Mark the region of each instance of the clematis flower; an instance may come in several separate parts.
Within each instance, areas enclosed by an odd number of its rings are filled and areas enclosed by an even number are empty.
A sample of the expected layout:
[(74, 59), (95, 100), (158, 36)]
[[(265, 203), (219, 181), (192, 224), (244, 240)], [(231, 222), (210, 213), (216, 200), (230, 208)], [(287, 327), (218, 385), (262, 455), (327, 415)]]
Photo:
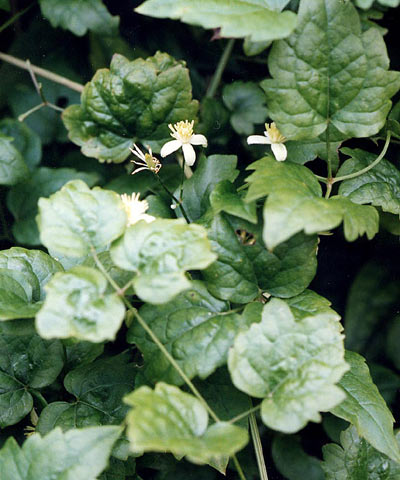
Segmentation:
[(186, 121), (181, 121), (173, 125), (169, 123), (169, 127), (172, 133), (170, 135), (175, 139), (168, 142), (163, 146), (160, 153), (162, 157), (166, 157), (180, 148), (182, 148), (185, 162), (188, 166), (192, 166), (194, 164), (196, 157), (195, 151), (192, 145), (202, 145), (203, 147), (207, 147), (207, 140), (205, 136), (200, 134), (194, 134), (193, 129), (194, 121), (184, 120)]
[(131, 174), (135, 174), (143, 170), (149, 170), (157, 174), (162, 166), (161, 162), (157, 158), (153, 156), (151, 148), (148, 148), (148, 153), (143, 153), (135, 143), (133, 146), (135, 148), (130, 148), (130, 150), (135, 156), (139, 158), (140, 161), (132, 160), (133, 164), (140, 166), (140, 168), (136, 168)]
[(148, 223), (149, 223), (155, 220), (155, 217), (144, 213), (148, 210), (149, 206), (148, 202), (145, 200), (139, 200), (140, 193), (133, 193), (130, 195), (124, 194), (120, 195), (123, 205), (125, 211), (127, 215), (127, 225), (129, 226), (133, 225), (139, 221), (143, 220)]
[(264, 132), (264, 136), (258, 135), (252, 135), (247, 138), (247, 142), (250, 146), (250, 144), (270, 144), (273, 153), (277, 161), (284, 161), (287, 157), (287, 150), (284, 144), (286, 138), (281, 134), (276, 126), (275, 122), (273, 122), (269, 125), (267, 122), (265, 125), (266, 130)]

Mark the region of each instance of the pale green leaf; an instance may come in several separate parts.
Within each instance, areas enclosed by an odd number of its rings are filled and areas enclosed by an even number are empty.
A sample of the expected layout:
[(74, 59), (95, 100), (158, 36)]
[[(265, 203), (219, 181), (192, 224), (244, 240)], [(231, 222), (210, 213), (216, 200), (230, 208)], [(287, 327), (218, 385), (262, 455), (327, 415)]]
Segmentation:
[(21, 448), (11, 436), (0, 451), (0, 479), (5, 480), (95, 480), (102, 471), (106, 468), (113, 444), (121, 434), (121, 427), (113, 426), (95, 427), (78, 430), (72, 430), (64, 433), (58, 428), (43, 437), (35, 433), (26, 440)]
[(36, 431), (43, 435), (57, 427), (61, 427), (63, 431), (73, 428), (80, 428), (90, 426), (113, 424), (118, 425), (123, 421), (128, 409), (122, 402), (122, 398), (133, 389), (136, 371), (134, 365), (129, 362), (129, 355), (123, 354), (116, 356), (97, 360), (90, 364), (81, 366), (65, 375), (64, 384), (66, 390), (76, 398), (74, 402), (53, 402), (44, 408), (39, 418)]
[[(340, 440), (341, 446), (334, 444), (328, 444), (323, 447), (323, 452), (324, 462), (322, 462), (322, 467), (325, 473), (325, 480), (398, 480), (400, 477), (400, 465), (391, 460), (385, 455), (376, 450), (362, 438), (358, 436), (356, 429), (354, 427), (350, 427), (341, 433)], [(394, 440), (400, 447), (400, 432)]]
[(115, 294), (106, 294), (107, 280), (99, 271), (88, 267), (80, 266), (73, 268), (67, 272), (56, 274), (46, 286), (47, 295), (43, 306), (36, 317), (36, 329), (43, 338), (67, 338), (72, 337), (93, 342), (101, 342), (105, 340), (113, 340), (123, 320), (125, 313), (125, 308), (121, 299)]
[(208, 414), (203, 404), (192, 395), (183, 392), (178, 388), (161, 382), (156, 385), (154, 390), (144, 386), (139, 388), (124, 399), (133, 409), (128, 413), (127, 420), (128, 428), (127, 433), (133, 451), (167, 451), (179, 456), (185, 456), (190, 460), (196, 463), (206, 463), (223, 455), (232, 455), (246, 445), (248, 441), (248, 433), (240, 427), (223, 422), (215, 423), (208, 427)]
[(36, 250), (29, 250), (19, 247), (12, 247), (11, 249), (0, 251), (0, 320), (9, 320), (23, 318), (32, 318), (41, 307), (45, 294), (44, 287), (54, 273), (64, 271), (60, 263), (42, 251)]
[(29, 170), (20, 152), (15, 147), (13, 144), (13, 139), (10, 137), (0, 133), (0, 185), (14, 185), (23, 180), (29, 175)]
[(85, 87), (81, 97), (81, 104), (69, 106), (63, 113), (63, 121), (68, 130), (71, 141), (80, 146), (83, 154), (90, 157), (94, 157), (101, 161), (120, 163), (130, 155), (129, 147), (138, 139), (145, 143), (149, 140), (165, 141), (171, 139), (168, 124), (196, 117), (198, 103), (192, 99), (191, 85), (188, 71), (182, 62), (175, 61), (171, 56), (158, 52), (152, 57), (130, 61), (118, 53), (114, 55), (109, 69), (100, 69)]
[(92, 190), (81, 180), (73, 180), (64, 185), (59, 191), (47, 198), (40, 198), (39, 203), (39, 212), (37, 219), (41, 242), (48, 248), (69, 257), (82, 257), (88, 254), (92, 248), (96, 249), (107, 246), (111, 242), (123, 234), (126, 226), (126, 216), (121, 199), (116, 193), (96, 187)]
[[(236, 334), (251, 324), (244, 316), (229, 311), (228, 303), (214, 298), (207, 290), (204, 284), (199, 281), (193, 281), (190, 289), (182, 293), (169, 302), (160, 306), (144, 305), (139, 312), (145, 321), (189, 378), (197, 376), (203, 379), (209, 376), (218, 367), (226, 363), (228, 350), (232, 345)], [(144, 358), (144, 365), (138, 376), (139, 383), (153, 383), (160, 381), (181, 385), (185, 382), (138, 323), (134, 322), (130, 328), (127, 338), (128, 342), (136, 345), (142, 353)]]
[(321, 420), (319, 412), (328, 410), (339, 404), (345, 397), (344, 392), (336, 385), (348, 367), (344, 360), (343, 337), (340, 333), (342, 329), (336, 314), (324, 313), (310, 315), (297, 320), (284, 300), (272, 299), (263, 309), (261, 323), (254, 324), (245, 332), (238, 335), (228, 357), (228, 366), (234, 385), (241, 390), (253, 396), (264, 399), (261, 405), (261, 414), (263, 422), (271, 428), (287, 433), (293, 433), (304, 427), (309, 420), (317, 422)]
[(154, 17), (178, 19), (189, 24), (199, 25), (207, 29), (220, 28), (221, 36), (239, 38), (250, 37), (252, 41), (267, 41), (288, 36), (293, 30), (296, 24), (296, 15), (291, 11), (279, 12), (287, 2), (280, 1), (248, 0), (232, 0), (228, 3), (224, 0), (193, 0), (189, 3), (184, 0), (147, 0), (136, 8), (136, 12)]
[(14, 335), (2, 331), (0, 337), (0, 427), (5, 427), (17, 423), (29, 413), (34, 405), (30, 390), (43, 388), (53, 383), (60, 373), (64, 364), (64, 357), (63, 346), (59, 340), (45, 341), (36, 334)]
[(348, 137), (365, 137), (377, 133), (383, 126), (391, 105), (390, 99), (400, 87), (400, 72), (388, 71), (389, 61), (381, 33), (373, 27), (362, 33), (359, 16), (353, 3), (340, 0), (302, 0), (300, 6), (296, 30), (291, 36), (274, 44), (269, 57), (269, 68), (273, 78), (262, 81), (262, 86), (267, 94), (269, 113), (285, 136), (292, 139), (311, 139), (321, 134), (331, 125)]
[(40, 0), (39, 2), (43, 16), (48, 19), (54, 28), (59, 26), (72, 32), (76, 35), (81, 36), (90, 30), (99, 34), (109, 36), (113, 35), (118, 31), (119, 17), (111, 15), (101, 0)]
[(297, 321), (302, 320), (311, 315), (313, 316), (322, 314), (328, 316), (333, 319), (339, 321), (341, 316), (335, 312), (331, 307), (331, 302), (325, 298), (317, 294), (311, 290), (306, 290), (300, 294), (285, 301), (290, 307), (292, 313)]
[(99, 178), (98, 174), (94, 173), (79, 172), (74, 169), (66, 168), (55, 169), (55, 168), (41, 167), (33, 171), (29, 179), (11, 188), (8, 193), (7, 198), (7, 205), (14, 217), (15, 221), (12, 227), (13, 234), (17, 242), (27, 245), (40, 245), (39, 233), (35, 218), (38, 212), (38, 200), (42, 197), (48, 197), (60, 189), (67, 182), (74, 179), (79, 179), (91, 186), (98, 182)]
[(246, 303), (254, 299), (259, 293), (256, 277), (253, 266), (246, 254), (243, 246), (239, 241), (235, 232), (223, 214), (214, 215), (212, 211), (202, 218), (201, 223), (206, 226), (213, 250), (219, 258), (203, 272), (203, 276), (207, 283), (208, 290), (215, 296), (224, 300), (229, 300), (235, 303)]
[(223, 89), (222, 97), (226, 106), (231, 112), (230, 121), (233, 128), (238, 134), (245, 135), (251, 135), (254, 131), (254, 124), (259, 124), (264, 123), (268, 115), (268, 111), (265, 105), (266, 98), (264, 93), (256, 83), (252, 82), (244, 82), (239, 81), (226, 85)]
[(377, 233), (379, 226), (379, 216), (374, 207), (358, 205), (350, 201), (345, 197), (338, 196), (328, 199), (322, 198), (321, 188), (316, 178), (308, 168), (292, 163), (277, 162), (271, 157), (265, 157), (249, 166), (256, 171), (246, 179), (250, 186), (245, 200), (252, 201), (268, 194), (264, 207), (264, 226), (263, 239), (268, 249), (272, 249), (298, 232), (303, 231), (307, 234), (312, 234), (336, 228), (343, 220), (345, 237), (349, 242), (366, 233), (370, 240)]
[(187, 290), (191, 285), (184, 272), (191, 269), (203, 269), (210, 265), (215, 259), (216, 255), (212, 253), (206, 230), (202, 226), (194, 224), (188, 224), (182, 219), (158, 219), (150, 223), (140, 221), (127, 229), (123, 237), (114, 242), (110, 251), (112, 260), (119, 267), (136, 273), (133, 284), (136, 293), (142, 300), (155, 304), (161, 304), (170, 300), (181, 291)]
[[(375, 206), (381, 207), (384, 212), (389, 212), (395, 214), (400, 215), (400, 171), (392, 164), (383, 158), (374, 168), (363, 174), (353, 179), (345, 180), (340, 184), (339, 191), (340, 195), (347, 197), (354, 203), (363, 204), (369, 203)], [(339, 176), (351, 174), (360, 170), (370, 165), (377, 158), (374, 154), (358, 149), (353, 149), (343, 148), (342, 153), (351, 157), (343, 163), (337, 175)]]
[(350, 366), (350, 370), (344, 375), (339, 384), (346, 393), (346, 398), (342, 403), (331, 410), (333, 414), (350, 422), (356, 427), (359, 435), (366, 439), (372, 446), (389, 457), (393, 460), (400, 463), (400, 449), (395, 440), (393, 432), (393, 425), (394, 419), (384, 400), (372, 380), (364, 358), (358, 354), (354, 352), (347, 351), (345, 357)]

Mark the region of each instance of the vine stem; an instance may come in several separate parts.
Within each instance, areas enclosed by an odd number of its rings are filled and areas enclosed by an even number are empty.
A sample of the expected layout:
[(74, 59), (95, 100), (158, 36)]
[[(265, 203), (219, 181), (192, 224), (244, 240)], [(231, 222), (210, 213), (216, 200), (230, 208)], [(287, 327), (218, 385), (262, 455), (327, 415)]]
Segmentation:
[(230, 419), (228, 423), (232, 424), (235, 423), (240, 420), (259, 410), (261, 406), (261, 403), (256, 406), (242, 413), (231, 419)]
[[(121, 289), (119, 286), (109, 274), (100, 260), (93, 246), (91, 246), (91, 252), (95, 262), (98, 267), (103, 274), (116, 291), (117, 295), (121, 296), (123, 301), (128, 309), (135, 317), (139, 323), (171, 364), (180, 375), (196, 397), (199, 399), (215, 422), (220, 422), (219, 418), (209, 405), (201, 394), (174, 359), (138, 312), (136, 308), (129, 302), (124, 295), (125, 291), (125, 286)], [(232, 458), (241, 480), (246, 480), (245, 476), (236, 455), (233, 455)]]
[(390, 143), (391, 135), (391, 131), (388, 131), (387, 134), (385, 143), (383, 148), (380, 154), (371, 164), (359, 171), (354, 173), (334, 178), (332, 181), (332, 183), (358, 177), (359, 176), (367, 172), (376, 166), (383, 158), (386, 153)]
[(50, 71), (34, 65), (30, 64), (28, 66), (27, 62), (11, 55), (1, 52), (0, 53), (0, 59), (17, 67), (25, 70), (32, 71), (37, 75), (55, 82), (65, 86), (77, 92), (82, 93), (84, 87), (83, 85), (68, 79), (60, 75), (54, 73)]
[(12, 17), (3, 24), (0, 27), (0, 33), (3, 31), (15, 22), (20, 17), (34, 6), (34, 3), (33, 3), (27, 7), (19, 12), (15, 13)]
[(43, 408), (45, 408), (48, 404), (48, 403), (41, 393), (38, 391), (34, 389), (30, 389), (29, 392), (38, 400), (42, 407)]
[(187, 222), (188, 223), (190, 223), (189, 217), (188, 217), (186, 212), (183, 206), (181, 201), (177, 199), (173, 193), (169, 190), (161, 179), (157, 174), (155, 174), (160, 184), (165, 191), (174, 201), (179, 207), (181, 210), (183, 216)]
[(250, 429), (255, 451), (257, 462), (261, 480), (268, 480), (268, 476), (264, 457), (262, 447), (261, 441), (258, 428), (256, 417), (254, 412), (252, 412), (249, 417)]
[(205, 96), (208, 98), (213, 98), (217, 90), (222, 77), (223, 72), (228, 62), (230, 56), (232, 52), (235, 40), (230, 38), (226, 45), (213, 76), (210, 83)]

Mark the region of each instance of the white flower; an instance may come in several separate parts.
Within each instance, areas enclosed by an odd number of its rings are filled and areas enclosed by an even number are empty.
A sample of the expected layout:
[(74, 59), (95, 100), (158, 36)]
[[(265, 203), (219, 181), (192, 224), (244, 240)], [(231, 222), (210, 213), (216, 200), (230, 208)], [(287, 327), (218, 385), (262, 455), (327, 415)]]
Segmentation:
[(207, 147), (207, 140), (205, 136), (200, 134), (194, 134), (193, 129), (194, 121), (184, 120), (186, 121), (181, 121), (173, 125), (169, 123), (169, 127), (171, 131), (171, 136), (175, 139), (166, 143), (162, 148), (160, 153), (163, 158), (182, 147), (185, 162), (188, 166), (192, 166), (194, 164), (196, 157), (195, 151), (192, 145), (202, 145), (203, 147)]
[(153, 156), (151, 148), (148, 147), (148, 153), (144, 153), (140, 150), (136, 144), (133, 144), (134, 148), (130, 148), (130, 150), (135, 156), (139, 158), (140, 161), (132, 160), (132, 162), (141, 167), (134, 170), (131, 174), (135, 174), (143, 170), (149, 170), (157, 174), (162, 166), (161, 162), (157, 158)]
[(133, 193), (130, 195), (124, 194), (120, 195), (123, 205), (125, 211), (127, 215), (127, 225), (130, 226), (136, 223), (141, 220), (143, 220), (148, 223), (149, 223), (155, 220), (155, 217), (152, 216), (145, 213), (149, 207), (147, 200), (139, 200), (140, 193)]
[(284, 161), (287, 157), (287, 150), (284, 144), (286, 138), (281, 134), (277, 128), (274, 122), (269, 125), (266, 122), (265, 127), (264, 136), (258, 135), (252, 135), (247, 138), (248, 144), (270, 144), (275, 157), (277, 161)]

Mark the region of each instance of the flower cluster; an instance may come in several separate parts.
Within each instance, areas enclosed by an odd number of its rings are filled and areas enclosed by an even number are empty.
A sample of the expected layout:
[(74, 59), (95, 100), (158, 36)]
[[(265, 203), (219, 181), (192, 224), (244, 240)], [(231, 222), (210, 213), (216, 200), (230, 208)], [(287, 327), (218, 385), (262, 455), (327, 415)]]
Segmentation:
[(127, 225), (129, 226), (133, 225), (139, 221), (143, 220), (148, 223), (149, 223), (155, 220), (155, 217), (144, 213), (148, 210), (149, 206), (148, 202), (145, 200), (139, 200), (140, 193), (132, 193), (132, 195), (123, 194), (120, 196), (123, 204), (123, 207), (127, 215)]

